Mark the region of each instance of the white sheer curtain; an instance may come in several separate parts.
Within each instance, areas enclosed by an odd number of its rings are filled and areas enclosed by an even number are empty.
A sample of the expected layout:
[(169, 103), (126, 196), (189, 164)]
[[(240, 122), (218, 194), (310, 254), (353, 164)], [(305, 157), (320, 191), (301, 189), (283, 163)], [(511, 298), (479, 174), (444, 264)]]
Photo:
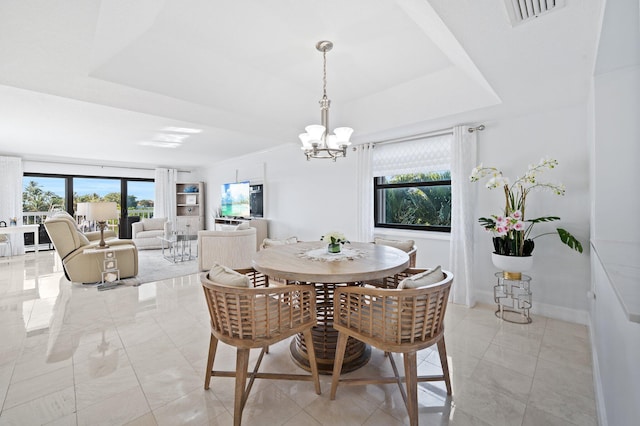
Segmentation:
[(454, 303), (463, 304), (471, 307), (475, 305), (475, 297), (473, 285), (472, 267), (474, 244), (473, 238), (475, 221), (473, 208), (476, 200), (476, 185), (471, 184), (468, 177), (472, 169), (476, 166), (477, 150), (477, 132), (470, 133), (467, 126), (456, 126), (453, 130), (452, 155), (451, 168), (452, 192), (450, 262), (450, 268), (454, 275), (454, 283), (451, 290), (451, 298)]
[(374, 230), (373, 199), (372, 150), (373, 152), (373, 144), (369, 143), (356, 146), (356, 166), (357, 180), (356, 184), (357, 192), (357, 211), (359, 215), (359, 219), (357, 222), (356, 237), (356, 241), (367, 242), (373, 241)]
[(155, 171), (155, 189), (154, 212), (154, 217), (166, 217), (172, 224), (175, 230), (176, 224), (176, 195), (177, 169), (156, 168)]
[[(15, 157), (6, 157), (0, 156), (0, 201), (0, 220), (5, 221), (9, 226), (10, 218), (17, 217), (17, 225), (22, 225), (23, 214), (22, 205), (22, 184), (23, 170), (21, 158)], [(23, 234), (18, 233), (14, 234), (8, 234), (11, 239), (12, 255), (24, 254), (24, 245)], [(0, 228), (0, 233), (2, 233), (2, 228)]]

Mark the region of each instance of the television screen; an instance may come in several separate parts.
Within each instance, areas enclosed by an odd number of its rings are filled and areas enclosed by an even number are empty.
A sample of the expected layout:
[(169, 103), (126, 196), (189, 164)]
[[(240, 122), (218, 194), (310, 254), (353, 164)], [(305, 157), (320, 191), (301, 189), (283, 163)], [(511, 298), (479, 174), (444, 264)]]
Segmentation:
[(250, 217), (250, 185), (248, 180), (247, 182), (229, 183), (223, 184), (221, 190), (221, 216), (241, 217), (246, 218)]

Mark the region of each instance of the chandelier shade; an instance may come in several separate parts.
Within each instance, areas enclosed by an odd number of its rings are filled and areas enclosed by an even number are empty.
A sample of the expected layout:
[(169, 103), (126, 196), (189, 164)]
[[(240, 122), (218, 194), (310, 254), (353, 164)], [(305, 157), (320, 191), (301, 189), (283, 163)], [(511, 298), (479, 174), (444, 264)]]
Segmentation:
[(332, 49), (333, 43), (329, 41), (319, 41), (316, 45), (316, 49), (323, 53), (323, 98), (319, 101), (321, 113), (321, 124), (315, 124), (304, 127), (306, 132), (299, 135), (303, 150), (308, 161), (312, 158), (329, 159), (336, 160), (336, 158), (346, 156), (347, 148), (351, 143), (349, 140), (354, 129), (347, 127), (341, 127), (334, 129), (334, 134), (329, 134), (329, 109), (331, 101), (327, 98), (326, 89), (326, 53)]

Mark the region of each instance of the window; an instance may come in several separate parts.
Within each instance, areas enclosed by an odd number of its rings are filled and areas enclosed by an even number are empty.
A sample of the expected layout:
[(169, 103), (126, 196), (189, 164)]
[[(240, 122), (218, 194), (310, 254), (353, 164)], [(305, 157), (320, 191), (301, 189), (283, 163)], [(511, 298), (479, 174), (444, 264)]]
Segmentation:
[[(130, 238), (130, 224), (141, 217), (153, 217), (154, 195), (155, 185), (153, 179), (60, 175), (48, 175), (33, 173), (25, 173), (23, 177), (23, 219), (25, 224), (42, 223), (48, 212), (52, 210), (65, 210), (74, 215), (77, 211), (77, 203), (99, 201), (115, 201), (123, 215), (119, 221), (113, 221), (112, 228), (118, 233), (120, 238)], [(41, 234), (41, 241), (48, 242), (48, 238), (43, 238)], [(120, 207), (126, 205), (126, 210)]]
[(450, 171), (451, 151), (451, 134), (423, 139), (385, 145), (375, 147), (373, 154), (374, 194), (374, 213), (375, 227), (446, 232), (450, 232), (451, 220), (451, 175)]

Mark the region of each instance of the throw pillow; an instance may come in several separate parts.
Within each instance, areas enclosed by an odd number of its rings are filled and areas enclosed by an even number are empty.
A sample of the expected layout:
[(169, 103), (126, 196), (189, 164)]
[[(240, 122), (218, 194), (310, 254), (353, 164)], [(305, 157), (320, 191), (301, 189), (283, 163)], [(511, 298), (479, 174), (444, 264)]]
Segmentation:
[(208, 278), (212, 281), (218, 284), (229, 286), (240, 287), (250, 287), (250, 281), (248, 277), (235, 271), (232, 269), (222, 265), (214, 264), (210, 271), (209, 270)]
[(396, 240), (392, 240), (380, 238), (375, 238), (374, 240), (375, 244), (390, 246), (408, 252), (412, 250), (414, 246), (414, 240), (408, 240), (402, 241)]
[(272, 239), (266, 238), (264, 239), (261, 247), (264, 249), (267, 248), (274, 246), (282, 245), (293, 244), (297, 243), (298, 241), (297, 237), (293, 236), (282, 240)]
[(250, 228), (249, 222), (240, 222), (235, 228), (234, 230), (246, 230)]
[(440, 264), (436, 267), (428, 270), (419, 274), (406, 278), (400, 282), (397, 288), (399, 289), (408, 288), (417, 288), (435, 284), (445, 279), (445, 274), (442, 272)]

